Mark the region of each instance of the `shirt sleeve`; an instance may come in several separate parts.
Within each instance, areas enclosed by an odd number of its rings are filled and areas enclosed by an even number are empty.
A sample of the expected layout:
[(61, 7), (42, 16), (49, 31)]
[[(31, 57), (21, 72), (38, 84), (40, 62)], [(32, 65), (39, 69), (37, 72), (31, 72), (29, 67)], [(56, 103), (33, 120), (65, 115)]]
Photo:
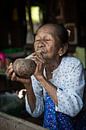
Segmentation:
[(64, 78), (65, 77), (63, 81), (61, 83), (61, 89), (60, 86), (57, 90), (58, 104), (58, 106), (56, 106), (56, 110), (59, 111), (60, 111), (71, 116), (72, 117), (76, 116), (79, 113), (83, 106), (83, 100), (82, 102), (84, 89), (85, 84), (85, 80), (84, 71), (82, 64), (79, 62), (75, 63), (77, 64), (72, 65), (72, 67), (70, 71), (68, 70), (69, 71), (65, 74)]
[(30, 77), (32, 78), (32, 82), (33, 90), (35, 94), (36, 98), (36, 106), (33, 112), (31, 112), (30, 106), (29, 106), (27, 98), (27, 95), (25, 95), (25, 101), (26, 111), (33, 117), (39, 117), (42, 113), (44, 110), (44, 104), (43, 95), (43, 91), (42, 87), (41, 87), (39, 82), (36, 80), (34, 76)]

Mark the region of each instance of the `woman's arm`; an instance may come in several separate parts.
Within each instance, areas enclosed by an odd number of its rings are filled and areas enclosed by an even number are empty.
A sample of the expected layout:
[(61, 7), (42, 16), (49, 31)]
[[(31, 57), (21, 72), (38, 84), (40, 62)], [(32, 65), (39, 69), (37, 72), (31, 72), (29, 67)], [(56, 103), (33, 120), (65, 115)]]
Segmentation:
[[(39, 90), (35, 89), (35, 90), (32, 89), (36, 88), (36, 81), (35, 80), (35, 84), (33, 81), (33, 86), (35, 86), (35, 87), (32, 87), (32, 81), (31, 77), (27, 79), (21, 78), (17, 76), (16, 75), (13, 69), (13, 67), (12, 62), (8, 67), (6, 71), (7, 77), (11, 79), (13, 81), (17, 81), (22, 83), (22, 85), (23, 83), (26, 89), (27, 102), (27, 106), (31, 107), (30, 108), (30, 113), (34, 113), (33, 112), (37, 106), (35, 106), (39, 104), (35, 102), (39, 102), (38, 99), (37, 93), (39, 96)], [(42, 102), (41, 104), (43, 104)], [(39, 110), (40, 112), (40, 109)]]

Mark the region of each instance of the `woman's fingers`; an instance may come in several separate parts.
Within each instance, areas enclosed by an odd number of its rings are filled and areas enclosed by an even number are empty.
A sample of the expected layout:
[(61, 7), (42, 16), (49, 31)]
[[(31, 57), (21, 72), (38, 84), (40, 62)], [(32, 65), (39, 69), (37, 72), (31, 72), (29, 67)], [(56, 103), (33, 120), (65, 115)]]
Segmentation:
[(41, 62), (41, 63), (45, 63), (45, 59), (43, 57), (42, 53), (37, 52), (35, 53), (34, 53), (32, 58), (36, 63)]
[(6, 73), (7, 77), (10, 78), (11, 78), (11, 76), (13, 72), (13, 69), (12, 64), (11, 62), (6, 71)]
[(45, 59), (43, 58), (42, 51), (40, 50), (38, 51), (33, 53), (25, 58), (26, 59), (31, 59), (35, 61), (37, 65), (38, 62), (45, 63)]
[(11, 80), (13, 80), (13, 81), (17, 79), (16, 76), (15, 72), (13, 72), (11, 76)]

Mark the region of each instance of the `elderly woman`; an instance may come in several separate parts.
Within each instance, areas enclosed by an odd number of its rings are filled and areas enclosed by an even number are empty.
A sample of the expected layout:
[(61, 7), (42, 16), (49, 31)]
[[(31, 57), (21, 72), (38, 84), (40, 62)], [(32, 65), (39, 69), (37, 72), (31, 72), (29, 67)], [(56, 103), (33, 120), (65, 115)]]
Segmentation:
[[(32, 54), (32, 58), (35, 62), (36, 64), (36, 68), (35, 72), (31, 77), (26, 79), (22, 78), (16, 76), (15, 71), (14, 73), (12, 65), (11, 63), (7, 70), (7, 74), (11, 79), (12, 80), (16, 80), (24, 84), (25, 87), (27, 91), (25, 96), (26, 108), (27, 112), (33, 116), (33, 117), (37, 117), (42, 114), (43, 111), (44, 113), (44, 122), (43, 126), (48, 129), (51, 130), (74, 130), (71, 118), (75, 116), (79, 113), (83, 106), (83, 101), (82, 101), (85, 82), (84, 77), (84, 70), (81, 62), (76, 58), (67, 56), (66, 54), (68, 49), (68, 33), (64, 26), (63, 25), (53, 24), (45, 24), (38, 29), (36, 33), (34, 44), (34, 53)], [(40, 53), (35, 53), (38, 52)]]

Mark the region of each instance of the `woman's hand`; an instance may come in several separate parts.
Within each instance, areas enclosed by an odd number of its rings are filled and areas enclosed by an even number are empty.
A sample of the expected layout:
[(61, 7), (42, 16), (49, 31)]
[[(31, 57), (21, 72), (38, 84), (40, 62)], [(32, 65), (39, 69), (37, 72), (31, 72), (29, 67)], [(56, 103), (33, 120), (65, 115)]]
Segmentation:
[(13, 66), (12, 63), (10, 63), (6, 70), (6, 74), (8, 79), (14, 80), (15, 76), (15, 74), (13, 70)]
[(13, 81), (18, 81), (24, 84), (29, 84), (31, 82), (31, 78), (27, 78), (27, 79), (19, 77), (16, 75), (13, 69), (13, 64), (11, 62), (10, 64), (7, 68), (6, 70), (6, 74), (9, 80), (10, 79)]
[[(24, 86), (26, 90), (25, 89), (25, 94), (27, 94), (27, 99), (30, 106), (32, 113), (34, 111), (36, 102), (36, 98), (32, 87), (31, 77), (27, 78), (27, 79), (19, 77), (16, 75), (13, 69), (13, 66), (11, 62), (6, 71), (7, 77), (11, 79), (13, 81), (18, 81), (22, 83), (23, 83)], [(22, 93), (21, 96), (22, 98)], [(19, 94), (18, 96), (20, 96)]]
[(35, 76), (37, 80), (41, 80), (39, 79), (45, 76), (43, 74), (45, 63), (45, 58), (44, 60), (43, 56), (41, 52), (36, 52), (34, 53), (33, 54), (33, 58), (31, 58), (35, 61), (36, 65), (36, 69), (34, 75)]

